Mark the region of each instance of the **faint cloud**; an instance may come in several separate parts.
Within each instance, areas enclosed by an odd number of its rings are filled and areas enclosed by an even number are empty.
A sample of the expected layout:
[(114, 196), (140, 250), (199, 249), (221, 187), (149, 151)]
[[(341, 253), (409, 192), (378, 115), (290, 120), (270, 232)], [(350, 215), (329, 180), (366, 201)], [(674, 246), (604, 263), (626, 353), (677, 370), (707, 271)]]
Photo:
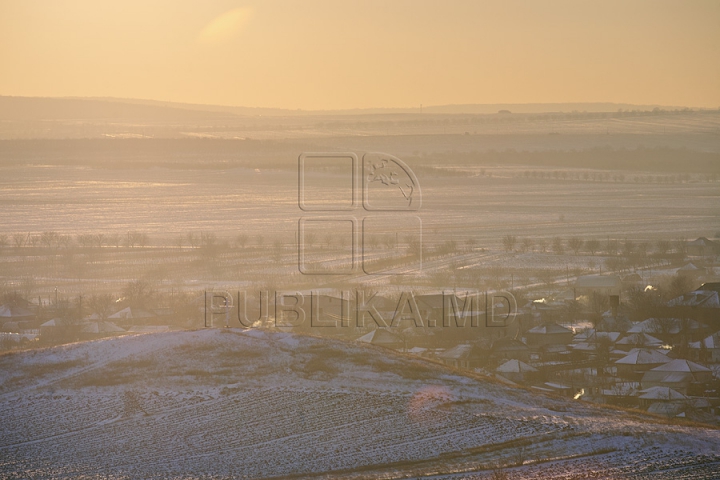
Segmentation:
[(211, 44), (224, 42), (231, 39), (243, 29), (250, 19), (253, 13), (251, 7), (240, 7), (228, 11), (220, 15), (207, 24), (200, 32), (197, 38), (200, 43)]

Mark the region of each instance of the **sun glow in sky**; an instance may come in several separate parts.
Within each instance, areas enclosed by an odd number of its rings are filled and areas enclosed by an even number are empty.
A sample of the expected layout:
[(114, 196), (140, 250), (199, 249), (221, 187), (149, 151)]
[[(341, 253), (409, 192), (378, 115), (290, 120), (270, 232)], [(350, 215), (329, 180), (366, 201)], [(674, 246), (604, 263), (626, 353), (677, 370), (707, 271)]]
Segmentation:
[(94, 0), (22, 1), (0, 0), (0, 95), (45, 96), (104, 96), (232, 105), (313, 109), (388, 107), (472, 103), (589, 102), (619, 102), (718, 108), (720, 97), (720, 2), (689, 0), (609, 0), (593, 2), (580, 0), (519, 1), (433, 0), (280, 0), (246, 1), (131, 0), (98, 2)]

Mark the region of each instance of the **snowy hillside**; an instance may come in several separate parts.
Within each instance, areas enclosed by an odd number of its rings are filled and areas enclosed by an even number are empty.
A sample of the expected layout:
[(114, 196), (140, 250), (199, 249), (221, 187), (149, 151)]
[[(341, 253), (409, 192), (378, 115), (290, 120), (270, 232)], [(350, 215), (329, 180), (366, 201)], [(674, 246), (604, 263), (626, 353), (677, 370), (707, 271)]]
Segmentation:
[(716, 478), (720, 469), (720, 430), (664, 424), (655, 418), (568, 401), (457, 374), (419, 359), (411, 359), (370, 347), (281, 333), (211, 329), (124, 337), (0, 356), (0, 477), (35, 478), (79, 477), (146, 478), (187, 477), (220, 478), (296, 477), (355, 478), (434, 475), (457, 478), (492, 478), (498, 465), (509, 478)]

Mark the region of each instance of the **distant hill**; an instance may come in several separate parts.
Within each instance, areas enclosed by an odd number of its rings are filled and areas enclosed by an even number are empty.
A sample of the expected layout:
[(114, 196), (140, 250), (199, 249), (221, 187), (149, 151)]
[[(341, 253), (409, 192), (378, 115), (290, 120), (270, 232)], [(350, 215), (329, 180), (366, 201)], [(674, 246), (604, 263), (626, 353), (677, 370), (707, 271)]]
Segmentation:
[(389, 114), (494, 114), (504, 111), (512, 113), (536, 113), (559, 112), (615, 112), (619, 110), (651, 110), (655, 108), (670, 110), (681, 109), (686, 107), (679, 107), (656, 105), (639, 105), (620, 103), (535, 103), (513, 104), (467, 104), (426, 106), (422, 107), (418, 106), (406, 108), (369, 108), (326, 110), (314, 110), (267, 108), (178, 103), (148, 100), (103, 98), (107, 101), (150, 105), (169, 106), (187, 109), (221, 112), (229, 112), (241, 115), (275, 115), (286, 116), (309, 115), (366, 115)]
[(720, 466), (720, 430), (663, 422), (657, 418), (505, 386), (486, 377), (461, 373), (426, 361), (369, 346), (260, 330), (209, 329), (131, 336), (0, 355), (0, 476), (10, 478), (44, 477), (207, 478), (321, 477), (326, 478), (400, 478), (465, 472), (464, 478), (488, 478), (501, 467), (510, 478), (627, 478), (636, 473), (655, 478), (712, 478)]
[(182, 108), (177, 104), (159, 104), (84, 98), (56, 98), (0, 96), (0, 120), (8, 121), (85, 119), (96, 121), (156, 121), (161, 122), (184, 121), (206, 121), (210, 119), (219, 119), (236, 116), (232, 112)]
[[(171, 121), (193, 121), (243, 116), (295, 116), (318, 115), (325, 116), (350, 115), (421, 114), (420, 106), (408, 108), (382, 108), (327, 110), (293, 110), (287, 109), (195, 104), (135, 99), (101, 98), (81, 98), (75, 97), (61, 98), (0, 96), (0, 120), (64, 120), (71, 119)], [(516, 113), (577, 112), (615, 112), (619, 110), (651, 110), (655, 108), (672, 109), (682, 108), (656, 105), (641, 105), (606, 103), (566, 103), (530, 104), (481, 104), (426, 106), (421, 109), (423, 114), (496, 114), (501, 111)]]

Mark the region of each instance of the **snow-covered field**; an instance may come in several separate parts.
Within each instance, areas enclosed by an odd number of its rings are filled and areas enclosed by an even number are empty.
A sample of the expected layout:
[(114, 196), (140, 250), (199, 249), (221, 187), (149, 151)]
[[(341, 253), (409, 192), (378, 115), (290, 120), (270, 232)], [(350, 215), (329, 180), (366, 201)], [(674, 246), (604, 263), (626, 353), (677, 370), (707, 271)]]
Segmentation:
[(69, 477), (98, 478), (251, 478), (266, 477), (381, 478), (434, 475), (455, 478), (489, 478), (499, 466), (512, 478), (716, 478), (720, 469), (720, 430), (666, 423), (654, 418), (513, 389), (486, 379), (464, 376), (433, 364), (366, 346), (258, 330), (205, 330), (130, 336), (33, 351), (5, 354), (0, 360), (0, 478), (46, 478)]

